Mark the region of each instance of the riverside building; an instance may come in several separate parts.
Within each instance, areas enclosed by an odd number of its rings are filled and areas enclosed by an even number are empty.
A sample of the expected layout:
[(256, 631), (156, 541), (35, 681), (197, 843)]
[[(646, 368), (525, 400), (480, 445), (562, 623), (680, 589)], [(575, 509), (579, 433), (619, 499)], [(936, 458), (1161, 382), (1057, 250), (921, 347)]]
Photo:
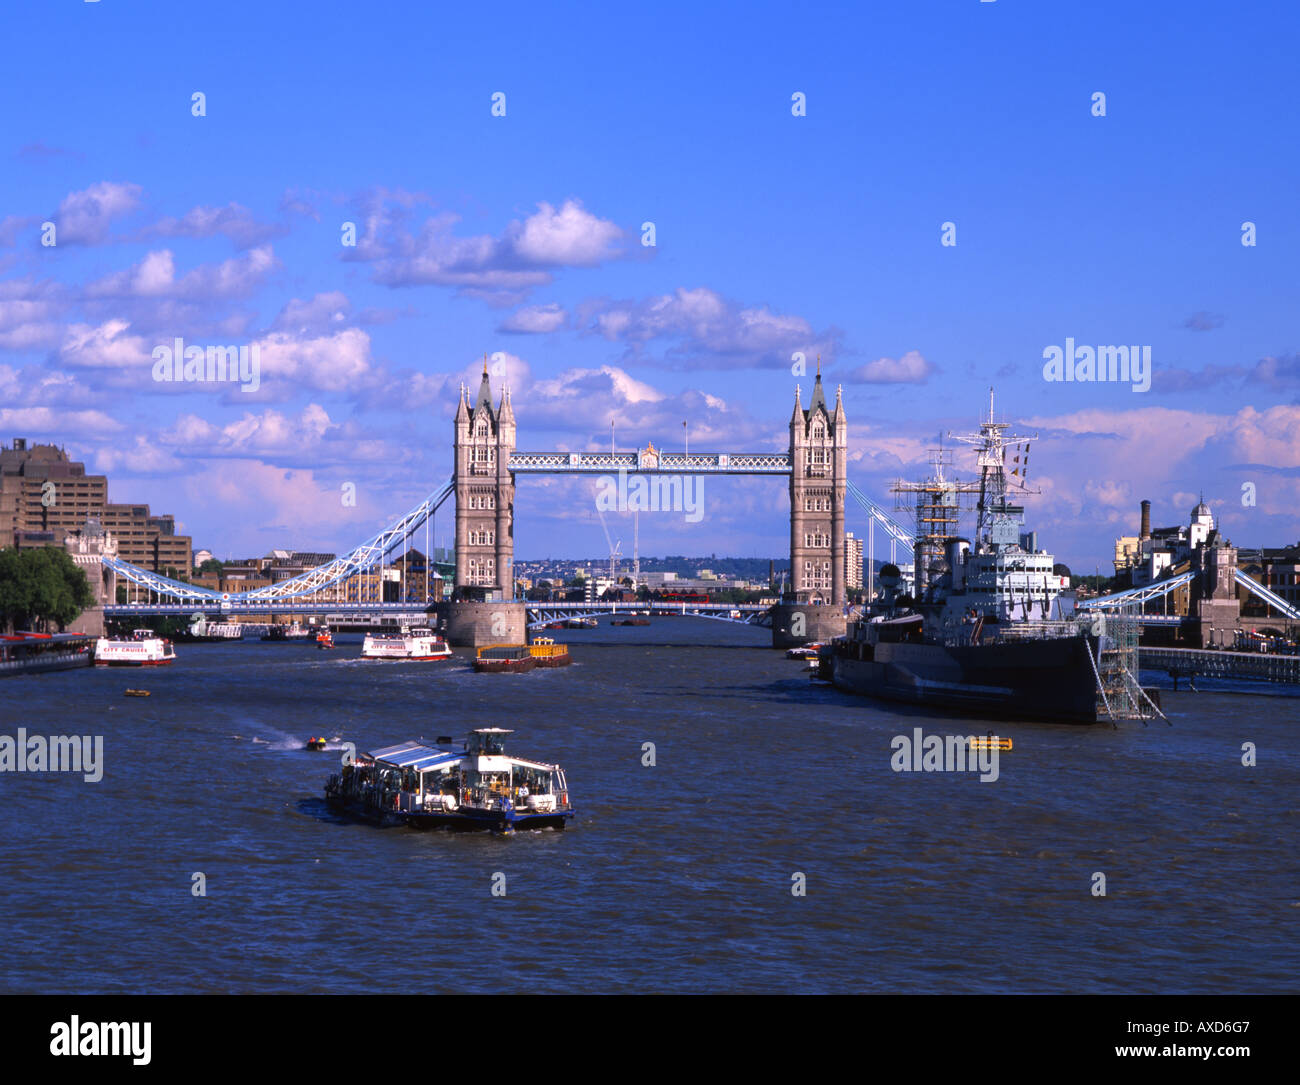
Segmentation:
[(29, 445), (25, 438), (15, 438), (11, 446), (0, 446), (0, 547), (62, 546), (66, 537), (81, 531), (88, 521), (95, 521), (115, 539), (120, 559), (164, 575), (190, 575), (192, 538), (177, 534), (172, 515), (154, 515), (147, 504), (111, 503), (108, 499), (108, 481), (105, 475), (87, 475), (84, 463), (71, 460), (64, 448), (46, 444)]

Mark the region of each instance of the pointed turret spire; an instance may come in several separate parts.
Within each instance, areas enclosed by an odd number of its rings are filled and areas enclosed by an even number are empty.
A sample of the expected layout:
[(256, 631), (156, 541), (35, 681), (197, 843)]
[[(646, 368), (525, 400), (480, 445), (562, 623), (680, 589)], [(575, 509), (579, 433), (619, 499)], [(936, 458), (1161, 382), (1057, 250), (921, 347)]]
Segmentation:
[(813, 391), (810, 401), (808, 412), (809, 418), (814, 413), (819, 406), (825, 411), (827, 409), (821, 380), (820, 363), (820, 356), (818, 356), (817, 373)]
[(841, 422), (845, 419), (845, 414), (842, 402), (842, 385), (837, 385), (834, 415), (834, 420), (837, 424)]
[(487, 365), (487, 356), (485, 352), (482, 377), (480, 387), (473, 412), (476, 416), (481, 409), (486, 411), (489, 417), (493, 417), (490, 381)]
[(466, 394), (467, 390), (463, 380), (460, 385), (459, 400), (455, 418), (456, 422), (468, 421), (469, 415)]
[(795, 398), (794, 409), (791, 420), (791, 422), (803, 422), (804, 416), (801, 404), (801, 388), (797, 384)]

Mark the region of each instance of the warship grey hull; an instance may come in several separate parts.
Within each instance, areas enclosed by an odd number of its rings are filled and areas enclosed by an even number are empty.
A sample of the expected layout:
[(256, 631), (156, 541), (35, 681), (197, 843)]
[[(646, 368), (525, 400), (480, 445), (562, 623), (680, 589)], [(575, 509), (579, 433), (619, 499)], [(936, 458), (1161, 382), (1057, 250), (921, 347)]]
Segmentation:
[(949, 646), (919, 643), (837, 643), (822, 660), (822, 672), (836, 687), (856, 694), (961, 713), (1052, 722), (1087, 724), (1099, 722), (1097, 683), (1089, 653), (1096, 654), (1097, 642), (1094, 636), (1075, 636), (984, 645)]

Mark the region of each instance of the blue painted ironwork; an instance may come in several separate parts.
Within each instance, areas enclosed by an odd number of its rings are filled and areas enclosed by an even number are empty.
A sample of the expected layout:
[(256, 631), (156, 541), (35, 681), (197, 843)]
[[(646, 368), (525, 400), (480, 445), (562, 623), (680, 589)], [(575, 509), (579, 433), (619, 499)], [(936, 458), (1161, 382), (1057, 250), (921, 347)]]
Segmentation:
[(651, 474), (663, 473), (741, 475), (789, 475), (793, 469), (789, 453), (756, 453), (672, 452), (643, 449), (635, 451), (597, 451), (536, 453), (515, 451), (510, 455), (509, 470), (517, 474), (616, 474), (620, 472)]
[[(1108, 595), (1080, 601), (1076, 605), (1076, 609), (1085, 611), (1096, 610), (1107, 610), (1142, 604), (1149, 600), (1159, 598), (1195, 579), (1198, 574), (1192, 570), (1164, 580), (1156, 581), (1151, 584)], [(1142, 619), (1148, 617), (1144, 615), (1133, 615)]]
[(847, 485), (848, 493), (867, 511), (869, 515), (885, 529), (886, 533), (896, 541), (909, 547), (913, 546), (915, 540), (912, 532), (901, 525), (891, 517), (878, 505), (864, 494), (853, 482), (849, 481)]
[(454, 484), (449, 481), (443, 489), (432, 494), (396, 522), (347, 554), (297, 576), (274, 584), (239, 593), (223, 593), (178, 581), (135, 566), (114, 557), (104, 557), (104, 564), (116, 574), (152, 593), (195, 605), (217, 603), (221, 610), (233, 610), (240, 603), (266, 604), (281, 603), (314, 595), (375, 567), (404, 538), (410, 535), (454, 493)]

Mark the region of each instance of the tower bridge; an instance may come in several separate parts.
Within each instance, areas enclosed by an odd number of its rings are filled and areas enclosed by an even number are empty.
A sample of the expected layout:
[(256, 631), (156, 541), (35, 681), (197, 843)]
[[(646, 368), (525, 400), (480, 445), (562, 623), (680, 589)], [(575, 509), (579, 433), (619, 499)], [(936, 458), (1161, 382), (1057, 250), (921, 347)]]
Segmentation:
[[(828, 638), (844, 631), (848, 607), (846, 564), (846, 497), (851, 496), (868, 517), (867, 540), (874, 558), (875, 528), (883, 527), (893, 560), (899, 543), (910, 549), (912, 535), (848, 480), (848, 427), (840, 388), (829, 405), (818, 368), (807, 408), (796, 386), (786, 451), (670, 451), (648, 446), (632, 451), (533, 451), (517, 449), (517, 425), (509, 387), (494, 397), (486, 365), (475, 397), (462, 385), (453, 423), (453, 471), (447, 483), (390, 526), (349, 553), (297, 577), (244, 592), (223, 593), (170, 579), (104, 554), (101, 567), (106, 578), (121, 578), (144, 592), (147, 601), (115, 604), (115, 582), (100, 586), (105, 616), (202, 612), (248, 615), (278, 613), (399, 612), (402, 604), (341, 603), (328, 597), (331, 589), (383, 565), (423, 529), (427, 539), (432, 518), (449, 498), (455, 505), (455, 589), (451, 598), (435, 606), (449, 638), (458, 645), (524, 639), (526, 629), (539, 623), (542, 610), (514, 597), (515, 488), (519, 477), (593, 475), (658, 481), (709, 476), (777, 476), (785, 479), (790, 503), (790, 588), (776, 606), (761, 609), (778, 647)], [(757, 621), (756, 607), (711, 606), (689, 607), (685, 613), (727, 620)]]

